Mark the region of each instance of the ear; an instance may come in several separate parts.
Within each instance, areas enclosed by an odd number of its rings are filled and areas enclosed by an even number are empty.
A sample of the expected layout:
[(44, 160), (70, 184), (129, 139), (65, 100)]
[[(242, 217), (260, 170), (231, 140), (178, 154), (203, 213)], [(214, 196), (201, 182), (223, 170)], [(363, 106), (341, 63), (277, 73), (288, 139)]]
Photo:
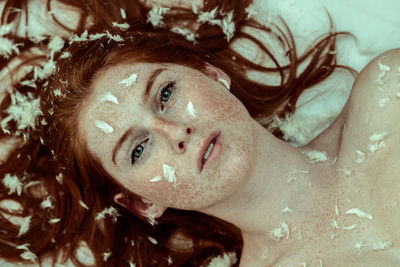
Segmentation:
[(230, 88), (231, 80), (230, 78), (225, 72), (211, 64), (207, 62), (204, 62), (204, 73), (209, 77), (215, 80), (220, 82), (229, 90)]
[(141, 198), (127, 196), (123, 193), (118, 193), (113, 196), (114, 202), (118, 204), (134, 214), (137, 214), (148, 219), (149, 221), (153, 221), (158, 218), (161, 217), (167, 208), (168, 207), (159, 206)]

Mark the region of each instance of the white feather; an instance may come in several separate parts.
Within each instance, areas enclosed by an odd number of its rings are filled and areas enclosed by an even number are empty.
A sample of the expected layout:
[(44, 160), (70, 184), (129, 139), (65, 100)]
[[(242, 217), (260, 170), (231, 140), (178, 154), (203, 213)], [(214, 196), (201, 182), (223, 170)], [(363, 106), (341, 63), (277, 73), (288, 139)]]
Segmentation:
[(43, 209), (49, 208), (53, 209), (54, 208), (51, 198), (51, 196), (48, 196), (46, 199), (41, 202), (40, 207)]
[(60, 59), (65, 59), (70, 57), (71, 55), (72, 54), (68, 51), (64, 51), (60, 56)]
[(164, 176), (167, 181), (171, 183), (176, 182), (175, 170), (176, 169), (166, 164), (163, 164), (163, 168)]
[(40, 98), (34, 98), (32, 94), (28, 93), (27, 95), (23, 95), (18, 92), (13, 93), (15, 94), (11, 94), (11, 105), (8, 107), (7, 112), (9, 115), (2, 120), (0, 125), (5, 133), (11, 133), (7, 128), (8, 123), (12, 120), (16, 122), (18, 131), (16, 133), (18, 136), (21, 132), (21, 130), (25, 130), (27, 128), (35, 128), (36, 118), (38, 115), (42, 115), (42, 112), (40, 108)]
[(19, 54), (18, 44), (15, 44), (10, 40), (6, 38), (0, 37), (0, 55), (1, 55), (7, 59), (8, 59), (10, 55), (14, 52), (17, 54)]
[(147, 237), (149, 241), (153, 244), (158, 244), (157, 240), (152, 237), (149, 236)]
[(230, 267), (236, 264), (237, 262), (237, 257), (235, 252), (228, 252), (230, 253), (225, 253), (222, 255), (217, 256), (211, 259), (210, 263), (206, 266), (209, 267)]
[(164, 8), (160, 6), (156, 5), (149, 11), (147, 18), (147, 22), (149, 22), (155, 27), (161, 27), (165, 25), (163, 21), (163, 14), (167, 13), (169, 10), (169, 8)]
[(129, 87), (136, 83), (137, 79), (137, 74), (133, 73), (134, 74), (131, 74), (128, 78), (124, 79), (118, 83), (124, 85), (125, 87)]
[(119, 29), (124, 30), (125, 30), (129, 29), (130, 25), (127, 23), (122, 23), (114, 22), (112, 23), (113, 27), (121, 28)]
[(89, 207), (85, 204), (87, 203), (85, 203), (81, 200), (79, 200), (79, 204), (84, 208), (88, 210), (89, 210)]
[(59, 218), (53, 218), (48, 221), (50, 224), (54, 224), (59, 222), (62, 220)]
[(106, 31), (107, 35), (107, 37), (111, 40), (115, 41), (116, 42), (122, 42), (123, 40), (123, 39), (120, 35), (116, 34), (114, 34), (114, 35), (109, 32), (110, 31)]
[(218, 81), (222, 83), (229, 91), (230, 89), (230, 85), (228, 81), (222, 78), (219, 78)]
[(365, 153), (359, 150), (356, 150), (355, 153), (357, 154), (357, 158), (356, 158), (355, 162), (359, 164), (363, 163), (365, 159)]
[(287, 224), (283, 222), (281, 222), (280, 225), (275, 228), (269, 232), (269, 234), (270, 238), (276, 241), (278, 241), (283, 238), (288, 239), (290, 234), (289, 228)]
[(197, 112), (194, 107), (193, 103), (190, 100), (187, 105), (186, 111), (189, 116), (194, 119), (196, 119), (198, 116)]
[(112, 252), (106, 252), (104, 253), (103, 254), (103, 261), (105, 261), (105, 263), (112, 254)]
[(32, 252), (28, 250), (29, 251), (26, 251), (21, 254), (20, 253), (21, 258), (23, 258), (25, 260), (29, 260), (33, 262), (36, 262), (37, 258), (37, 256)]
[(97, 221), (105, 219), (106, 216), (108, 216), (112, 218), (112, 220), (114, 223), (117, 222), (117, 219), (120, 215), (116, 209), (114, 207), (110, 206), (111, 207), (106, 208), (102, 211), (97, 214), (96, 219)]
[(126, 13), (124, 9), (122, 8), (120, 9), (121, 17), (124, 19), (126, 19)]
[(22, 192), (22, 184), (18, 177), (15, 175), (10, 175), (8, 172), (3, 179), (3, 183), (8, 189), (9, 187), (9, 194), (13, 194), (15, 191), (19, 197), (20, 196)]
[(117, 97), (110, 92), (108, 92), (102, 96), (100, 100), (101, 103), (109, 101), (110, 102), (117, 104), (119, 104), (118, 101)]
[(159, 175), (156, 176), (150, 179), (150, 182), (158, 182), (162, 180), (162, 177)]
[(351, 215), (355, 215), (361, 218), (368, 218), (366, 219), (372, 220), (373, 218), (373, 216), (365, 212), (358, 208), (352, 208), (354, 209), (350, 209), (346, 211), (346, 214)]
[(32, 216), (28, 216), (24, 218), (19, 230), (18, 237), (20, 237), (26, 233), (27, 233), (30, 228), (31, 220)]
[(112, 126), (106, 122), (99, 120), (95, 120), (95, 126), (103, 131), (104, 133), (109, 134), (113, 133), (114, 130)]
[(308, 162), (312, 164), (320, 163), (322, 162), (326, 162), (328, 159), (326, 152), (319, 151), (315, 150), (310, 150), (308, 151), (303, 151), (302, 153), (306, 155), (307, 159), (307, 163)]
[(390, 241), (383, 242), (381, 241), (382, 242), (378, 242), (374, 244), (373, 244), (372, 248), (374, 251), (378, 251), (385, 250), (391, 247), (392, 246), (392, 242)]
[(258, 13), (259, 7), (256, 6), (255, 3), (253, 3), (249, 5), (245, 10), (245, 11), (247, 14), (246, 20), (247, 19), (254, 18)]
[(198, 36), (198, 34), (194, 33), (191, 31), (187, 29), (181, 28), (176, 26), (172, 28), (171, 31), (181, 35), (185, 37), (187, 41), (194, 42)]

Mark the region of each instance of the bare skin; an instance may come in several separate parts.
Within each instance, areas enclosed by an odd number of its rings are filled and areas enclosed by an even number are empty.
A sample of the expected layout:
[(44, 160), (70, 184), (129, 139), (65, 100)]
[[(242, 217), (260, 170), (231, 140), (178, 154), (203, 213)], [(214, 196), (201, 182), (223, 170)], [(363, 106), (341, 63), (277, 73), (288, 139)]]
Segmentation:
[[(193, 70), (165, 64), (166, 71), (156, 81), (152, 96), (169, 80), (178, 80), (177, 88), (170, 104), (166, 104), (166, 111), (160, 112), (158, 106), (140, 103), (140, 95), (149, 74), (158, 66), (131, 65), (123, 74), (123, 69), (110, 69), (100, 74), (93, 84), (93, 95), (85, 104), (80, 116), (82, 137), (87, 140), (89, 148), (102, 162), (108, 172), (130, 190), (143, 198), (152, 208), (150, 214), (156, 212), (159, 217), (167, 207), (195, 210), (219, 217), (236, 225), (242, 230), (244, 245), (240, 266), (293, 266), (303, 263), (312, 266), (323, 264), (330, 266), (360, 266), (385, 262), (387, 267), (400, 260), (395, 256), (400, 236), (395, 227), (399, 223), (400, 217), (395, 207), (399, 189), (393, 182), (400, 168), (395, 167), (399, 133), (395, 124), (398, 114), (395, 94), (398, 89), (398, 79), (397, 66), (400, 61), (400, 51), (389, 52), (370, 63), (357, 78), (351, 96), (342, 113), (330, 127), (306, 147), (295, 148), (276, 138), (250, 117), (243, 108), (218, 81), (219, 76), (205, 75)], [(222, 153), (220, 159), (203, 172), (196, 170), (196, 156), (203, 139), (215, 128), (222, 130)], [(145, 134), (140, 141), (150, 138), (144, 147), (144, 156), (139, 156), (137, 165), (131, 166), (129, 158), (135, 145), (134, 135), (116, 158), (116, 165), (112, 161), (112, 152), (118, 139), (130, 127), (138, 128)], [(177, 167), (178, 184), (169, 183), (164, 180), (154, 183), (149, 180), (156, 175), (163, 175), (161, 165), (167, 163)], [(133, 72), (139, 73), (137, 87), (131, 88), (126, 93), (116, 86), (120, 80)], [(310, 164), (303, 153), (310, 150), (325, 151), (329, 159), (319, 164)], [(113, 134), (106, 134), (94, 126), (94, 120), (104, 120), (111, 124), (114, 130)], [(105, 104), (95, 100), (110, 91), (121, 100), (119, 104), (109, 103)], [(199, 115), (195, 121), (185, 115), (186, 104), (191, 99)], [(382, 77), (378, 63), (379, 59), (393, 70)], [(277, 236), (270, 233), (279, 226), (287, 226), (289, 232)], [(345, 212), (356, 208), (372, 218), (362, 218)], [(376, 81), (378, 77), (382, 78), (386, 88), (385, 95), (377, 89)], [(220, 97), (227, 97), (216, 110), (209, 105)], [(357, 163), (356, 150), (364, 151), (365, 157), (362, 163)], [(377, 141), (368, 140), (371, 135), (389, 132)], [(369, 144), (378, 143), (378, 150), (369, 156)], [(380, 100), (387, 95), (391, 98), (385, 107), (379, 107)], [(142, 205), (138, 211), (146, 216), (146, 207)], [(222, 114), (231, 114), (222, 118)]]
[[(400, 232), (398, 228), (400, 216), (397, 206), (399, 199), (400, 187), (397, 181), (400, 168), (398, 164), (399, 135), (400, 131), (397, 124), (399, 117), (399, 99), (396, 95), (400, 90), (400, 49), (388, 51), (368, 64), (356, 79), (351, 96), (342, 113), (330, 127), (303, 149), (314, 149), (328, 152), (328, 155), (337, 157), (336, 163), (324, 166), (326, 176), (330, 177), (333, 187), (319, 193), (321, 211), (326, 209), (325, 220), (318, 216), (295, 227), (302, 230), (301, 241), (295, 230), (288, 240), (284, 239), (268, 247), (266, 239), (249, 238), (242, 255), (241, 266), (297, 266), (305, 262), (309, 266), (375, 266), (397, 266), (400, 260), (399, 253)], [(370, 150), (376, 142), (369, 139), (373, 134), (388, 132), (381, 140), (386, 144), (373, 153)], [(347, 215), (346, 211), (357, 208), (373, 216), (372, 220), (354, 215)], [(384, 75), (378, 64), (389, 66), (391, 70)], [(355, 151), (364, 151), (365, 159), (361, 162)], [(384, 107), (380, 101), (386, 97), (390, 100)], [(268, 257), (265, 259), (260, 255), (268, 249)], [(384, 84), (379, 82), (379, 77), (383, 80)], [(336, 204), (338, 215), (334, 212)], [(308, 232), (307, 228), (317, 230)], [(286, 217), (292, 217), (296, 211)], [(292, 186), (301, 180), (297, 179)], [(284, 243), (291, 245), (286, 248)], [(377, 86), (381, 85), (382, 92)], [(277, 249), (280, 245), (283, 249)]]

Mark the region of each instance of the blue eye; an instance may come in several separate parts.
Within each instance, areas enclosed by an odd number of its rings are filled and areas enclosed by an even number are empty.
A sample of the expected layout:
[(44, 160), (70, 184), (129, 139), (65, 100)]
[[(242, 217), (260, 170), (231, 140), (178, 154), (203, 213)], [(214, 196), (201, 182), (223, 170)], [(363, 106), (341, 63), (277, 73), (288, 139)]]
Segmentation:
[(160, 105), (163, 110), (164, 107), (163, 102), (168, 102), (170, 98), (172, 95), (173, 89), (174, 91), (175, 82), (169, 82), (169, 83), (165, 85), (165, 86), (161, 88), (160, 93), (157, 99), (158, 104)]
[(132, 152), (130, 160), (131, 160), (131, 164), (134, 165), (136, 161), (137, 160), (143, 156), (144, 146), (143, 144), (148, 143), (146, 142), (150, 139), (147, 138), (147, 139), (135, 147)]

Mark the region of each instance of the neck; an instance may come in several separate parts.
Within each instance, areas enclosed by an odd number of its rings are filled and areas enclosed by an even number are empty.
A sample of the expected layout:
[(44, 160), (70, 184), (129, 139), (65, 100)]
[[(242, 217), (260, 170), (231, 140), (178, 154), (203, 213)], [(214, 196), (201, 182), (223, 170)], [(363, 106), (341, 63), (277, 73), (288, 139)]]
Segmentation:
[(204, 212), (220, 218), (232, 223), (241, 229), (244, 241), (241, 264), (248, 266), (251, 262), (253, 267), (258, 258), (260, 266), (273, 262), (283, 257), (289, 257), (301, 248), (305, 247), (304, 240), (313, 240), (313, 245), (323, 231), (329, 231), (332, 220), (332, 212), (334, 208), (336, 199), (337, 181), (332, 164), (332, 159), (320, 164), (311, 164), (307, 162), (306, 157), (303, 153), (304, 149), (293, 147), (287, 143), (280, 140), (275, 137), (256, 122), (254, 122), (254, 153), (254, 163), (252, 167), (246, 184), (232, 196), (213, 206), (208, 208)]

